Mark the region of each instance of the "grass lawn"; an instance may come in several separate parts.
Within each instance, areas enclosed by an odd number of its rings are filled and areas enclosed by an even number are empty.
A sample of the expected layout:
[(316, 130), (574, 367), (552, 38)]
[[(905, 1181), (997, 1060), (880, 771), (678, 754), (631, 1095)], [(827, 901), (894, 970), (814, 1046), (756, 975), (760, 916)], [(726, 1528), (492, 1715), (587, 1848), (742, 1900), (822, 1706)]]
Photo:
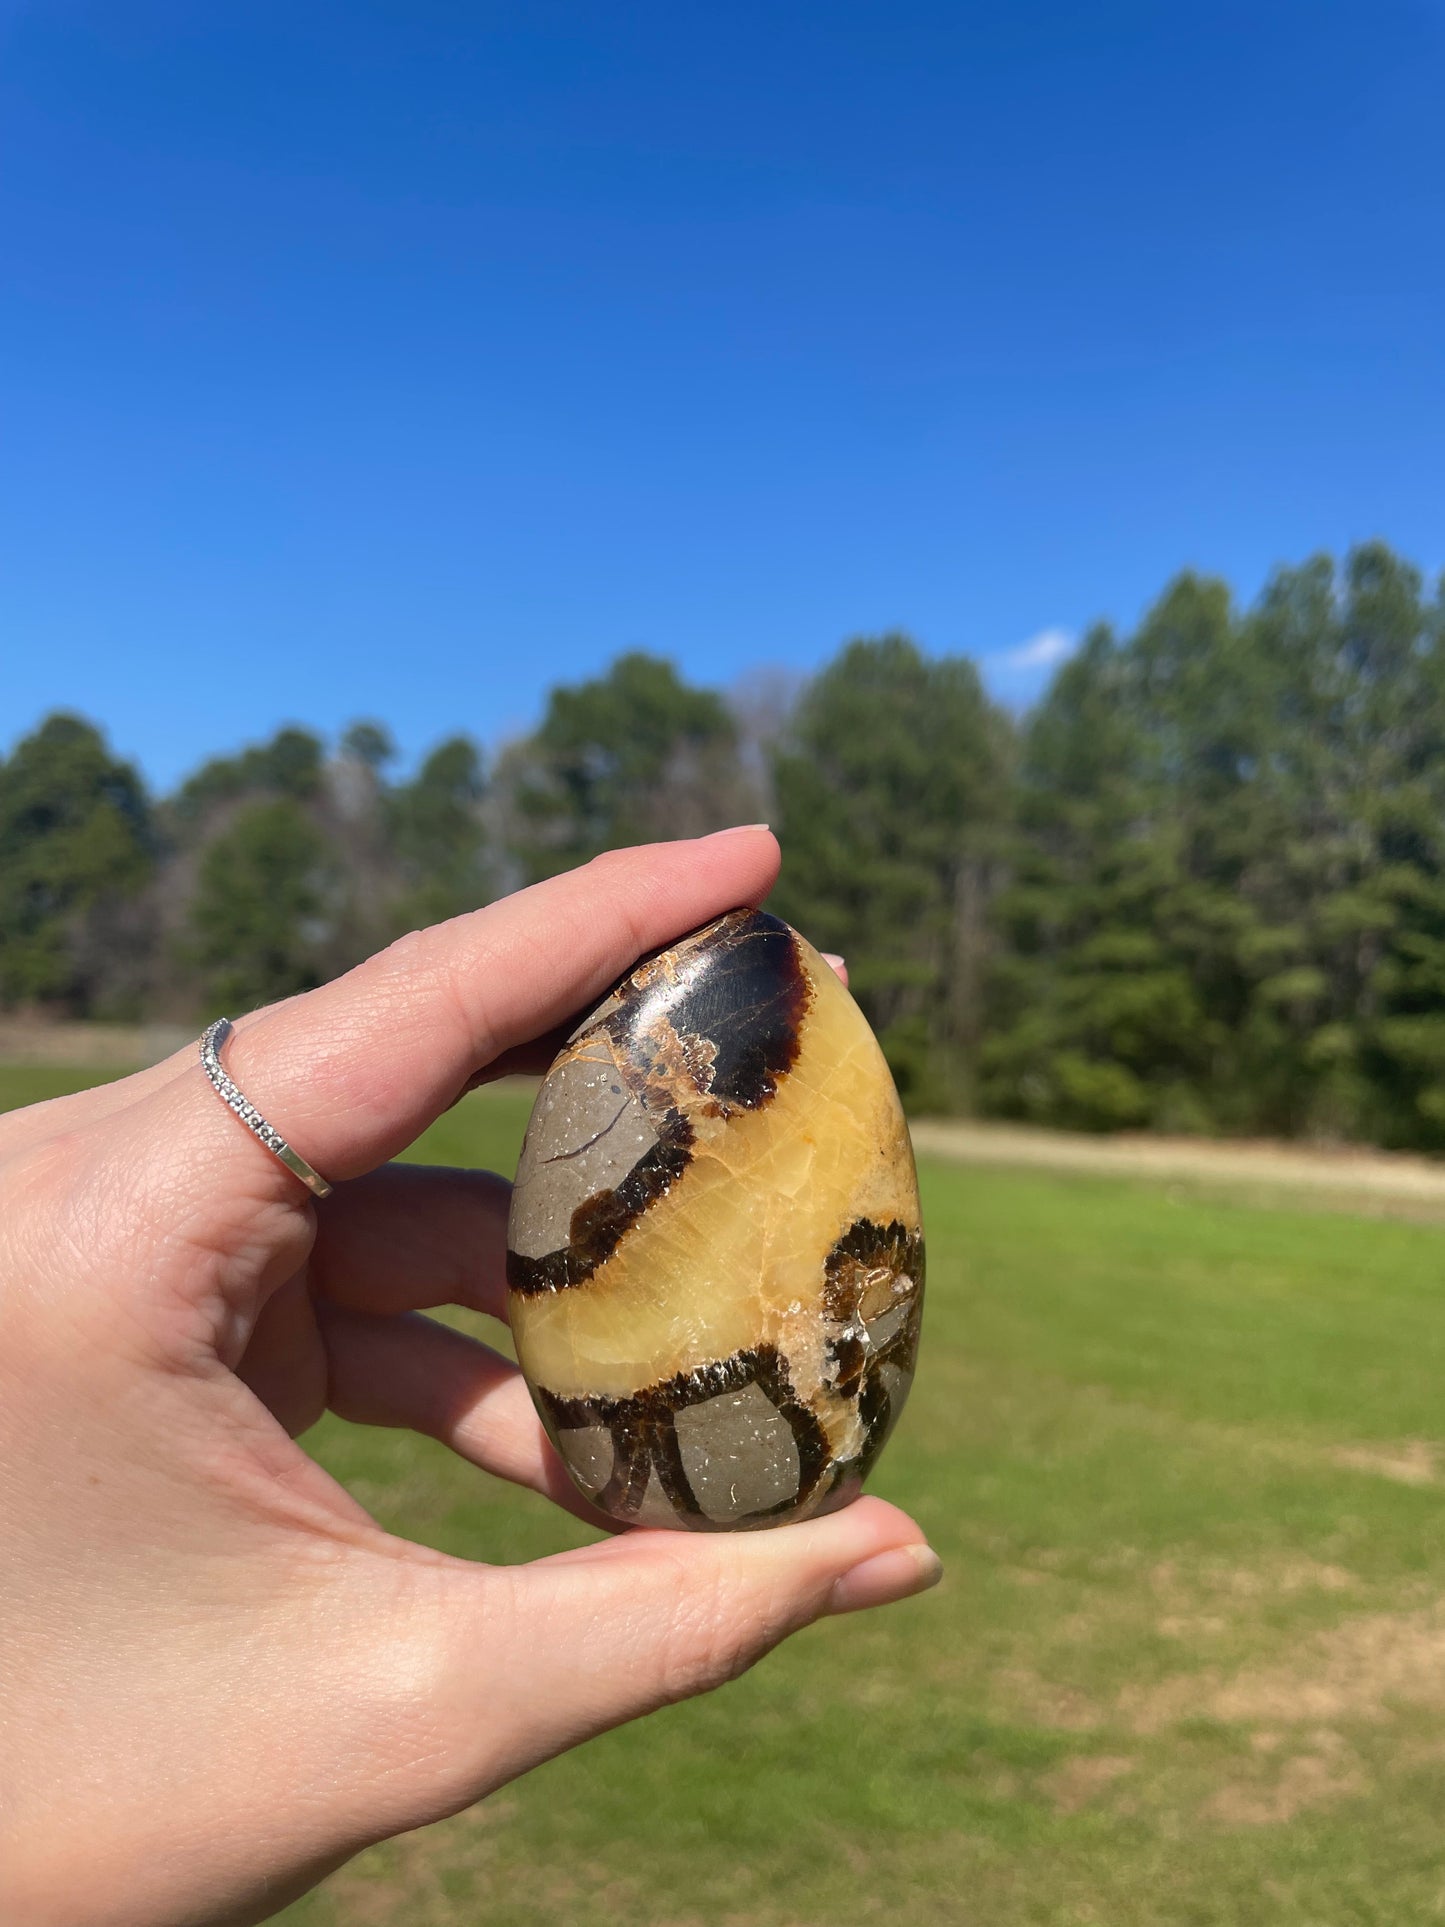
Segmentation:
[[(923, 1170), (931, 1291), (919, 1380), (874, 1486), (919, 1516), (949, 1568), (942, 1589), (896, 1610), (815, 1627), (725, 1692), (606, 1737), (444, 1825), (367, 1853), (283, 1917), (291, 1927), (572, 1927), (824, 1927), (875, 1920), (921, 1927), (1224, 1927), (1340, 1927), (1445, 1921), (1445, 1446), (1444, 1232), (1427, 1225), (1210, 1199), (1138, 1182), (929, 1165)], [(577, 1528), (533, 1498), (509, 1492), (424, 1441), (325, 1423), (310, 1440), (318, 1455), (394, 1529), (457, 1553), (510, 1562), (573, 1542)], [(511, 1167), (527, 1100), (505, 1093), (471, 1099), (427, 1134), (419, 1156)], [(0, 1073), (0, 1100), (21, 1089), (60, 1072)]]
[(0, 1064), (0, 1112), (39, 1102), (95, 1086), (125, 1074), (115, 1068), (105, 1069), (28, 1065)]

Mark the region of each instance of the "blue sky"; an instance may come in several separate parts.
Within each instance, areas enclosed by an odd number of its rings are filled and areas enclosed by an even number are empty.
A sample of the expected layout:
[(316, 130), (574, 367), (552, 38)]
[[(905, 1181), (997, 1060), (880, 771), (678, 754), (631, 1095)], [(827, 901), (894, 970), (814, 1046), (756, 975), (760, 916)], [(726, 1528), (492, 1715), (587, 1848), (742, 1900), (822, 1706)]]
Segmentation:
[(1445, 140), (1445, 8), (1420, 4), (1080, 5), (629, 1), (626, 5), (353, 0), (218, 7), (145, 0), (0, 0), (0, 747), (59, 704), (87, 711), (163, 786), (197, 760), (297, 719), (329, 731), (362, 714), (387, 719), (409, 756), (459, 726), (491, 743), (536, 719), (547, 690), (640, 645), (721, 686), (753, 666), (816, 667), (847, 635), (902, 625), (932, 651), (973, 654), (1000, 695), (1027, 701), (1067, 638), (1100, 614), (1128, 624), (1182, 565), (1222, 572), (1250, 597), (1275, 563), (1380, 533), (1432, 571), (1445, 562)]

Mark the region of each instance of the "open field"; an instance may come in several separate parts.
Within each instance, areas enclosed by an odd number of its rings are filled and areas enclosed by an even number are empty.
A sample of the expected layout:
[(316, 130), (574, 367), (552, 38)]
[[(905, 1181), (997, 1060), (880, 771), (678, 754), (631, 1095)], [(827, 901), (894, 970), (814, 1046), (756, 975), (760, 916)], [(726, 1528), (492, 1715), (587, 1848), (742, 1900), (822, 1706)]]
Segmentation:
[[(1125, 1176), (923, 1159), (930, 1298), (920, 1380), (875, 1485), (921, 1518), (949, 1568), (942, 1589), (888, 1613), (816, 1627), (724, 1693), (607, 1737), (443, 1826), (368, 1853), (284, 1917), (291, 1927), (540, 1927), (586, 1920), (604, 1927), (830, 1927), (840, 1919), (976, 1927), (1394, 1926), (1445, 1919), (1445, 1285), (1445, 1233), (1430, 1224), (1321, 1211), (1260, 1191), (1249, 1209), (1225, 1195)], [(425, 1441), (325, 1424), (312, 1437), (317, 1454), (393, 1528), (458, 1553), (511, 1561), (570, 1543), (579, 1529), (532, 1498), (502, 1489)], [(429, 1132), (417, 1155), (510, 1167), (527, 1098), (507, 1092), (473, 1098)], [(0, 1072), (0, 1104), (61, 1088), (62, 1071)]]

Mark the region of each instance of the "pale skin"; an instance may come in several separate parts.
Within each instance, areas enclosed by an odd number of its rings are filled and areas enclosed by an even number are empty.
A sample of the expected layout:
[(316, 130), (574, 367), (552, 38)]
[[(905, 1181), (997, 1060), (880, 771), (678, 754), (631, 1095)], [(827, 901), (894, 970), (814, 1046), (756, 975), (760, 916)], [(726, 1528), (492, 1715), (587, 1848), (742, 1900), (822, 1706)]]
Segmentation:
[(594, 1001), (638, 955), (771, 888), (779, 858), (771, 834), (754, 829), (618, 853), (451, 923), (411, 935), (330, 986), (241, 1020), (225, 1061), (242, 1090), (338, 1189), (321, 1205), (218, 1101), (191, 1050), (122, 1083), (0, 1117), (0, 1917), (17, 1927), (236, 1927), (266, 1919), (369, 1843), (457, 1812), (547, 1758), (621, 1722), (731, 1680), (785, 1637), (823, 1615), (890, 1603), (934, 1584), (940, 1568), (915, 1524), (875, 1497), (816, 1521), (741, 1536), (632, 1531), (517, 1568), (469, 1564), (389, 1535), (293, 1441), (323, 1412), (430, 1433), (477, 1467), (577, 1507), (512, 1365), (472, 1339), (416, 1314), (452, 1302), (501, 1316), (507, 1184), (488, 1175), (387, 1165), (467, 1087)]

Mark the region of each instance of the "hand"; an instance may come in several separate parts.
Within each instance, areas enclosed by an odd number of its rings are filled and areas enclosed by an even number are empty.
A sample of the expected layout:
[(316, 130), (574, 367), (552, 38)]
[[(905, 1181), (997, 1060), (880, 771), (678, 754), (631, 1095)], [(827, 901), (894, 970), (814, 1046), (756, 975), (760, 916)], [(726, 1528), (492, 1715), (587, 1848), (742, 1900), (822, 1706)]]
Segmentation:
[(455, 1812), (551, 1755), (647, 1710), (721, 1684), (820, 1614), (898, 1599), (934, 1581), (938, 1564), (907, 1517), (872, 1498), (826, 1518), (756, 1534), (711, 1537), (638, 1530), (519, 1568), (475, 1566), (390, 1537), (292, 1441), (328, 1406), (348, 1418), (427, 1431), (485, 1470), (557, 1496), (571, 1495), (514, 1366), (419, 1311), (451, 1301), (502, 1314), (506, 1183), (488, 1175), (385, 1165), (481, 1073), (593, 1000), (639, 955), (772, 886), (778, 851), (763, 831), (619, 853), (393, 946), (336, 983), (243, 1020), (226, 1056), (236, 1082), (338, 1190), (320, 1206), (217, 1100), (192, 1050), (126, 1081), (0, 1118), (0, 1917), (21, 1927), (184, 1927), (263, 1920), (368, 1843)]

